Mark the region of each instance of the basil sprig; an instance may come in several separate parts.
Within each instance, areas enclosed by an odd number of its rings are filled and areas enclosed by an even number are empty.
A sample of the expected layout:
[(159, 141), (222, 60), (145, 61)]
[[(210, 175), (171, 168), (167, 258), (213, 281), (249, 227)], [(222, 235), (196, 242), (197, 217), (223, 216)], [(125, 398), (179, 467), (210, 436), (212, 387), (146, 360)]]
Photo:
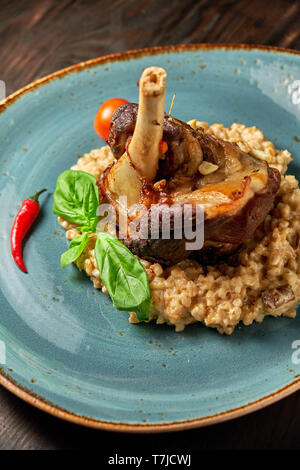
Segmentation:
[(79, 225), (78, 230), (83, 233), (74, 238), (71, 242), (68, 249), (61, 257), (61, 265), (63, 268), (77, 259), (83, 251), (88, 241), (88, 234), (95, 232), (98, 221), (97, 210), (99, 203), (99, 194), (95, 177), (83, 171), (68, 170), (59, 175), (54, 193), (53, 212), (59, 215), (70, 222)]
[(81, 234), (76, 237), (70, 242), (69, 249), (61, 255), (61, 267), (63, 268), (65, 267), (69, 264), (75, 261), (82, 253), (87, 243), (89, 233), (87, 232)]
[(121, 241), (104, 232), (99, 232), (95, 247), (95, 256), (101, 279), (108, 291), (113, 302), (114, 307), (120, 310), (135, 311), (139, 321), (148, 320), (149, 316), (150, 302), (150, 288), (147, 273), (140, 262)]
[(99, 194), (95, 177), (83, 171), (68, 170), (59, 175), (54, 194), (53, 212), (70, 222), (80, 226), (77, 230), (88, 232), (88, 231), (95, 232), (98, 221), (97, 213), (97, 209), (99, 205)]
[[(98, 232), (95, 248), (95, 255), (101, 279), (108, 291), (115, 307), (120, 310), (135, 311), (140, 321), (148, 320), (150, 305), (150, 288), (147, 274), (140, 262), (121, 241), (104, 232)], [(69, 249), (61, 257), (61, 264), (63, 268), (77, 259), (85, 249), (89, 234), (96, 232), (98, 220), (97, 211), (99, 204), (99, 195), (96, 180), (93, 176), (85, 172), (73, 170), (68, 170), (59, 175), (54, 195), (53, 212), (66, 220), (80, 226), (76, 228), (82, 233), (70, 242)]]

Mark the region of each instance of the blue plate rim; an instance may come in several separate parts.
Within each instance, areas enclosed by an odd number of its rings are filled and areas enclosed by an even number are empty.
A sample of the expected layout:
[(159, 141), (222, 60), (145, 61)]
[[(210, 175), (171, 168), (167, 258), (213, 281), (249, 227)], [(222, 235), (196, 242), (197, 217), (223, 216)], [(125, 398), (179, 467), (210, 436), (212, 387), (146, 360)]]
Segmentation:
[(180, 431), (208, 426), (243, 416), (259, 410), (276, 402), (294, 393), (300, 389), (300, 377), (291, 383), (264, 397), (236, 408), (209, 416), (188, 420), (159, 424), (136, 424), (114, 423), (83, 416), (73, 413), (58, 406), (20, 385), (12, 379), (0, 368), (0, 384), (19, 398), (39, 409), (51, 415), (60, 419), (87, 427), (108, 431), (134, 433), (157, 433), (175, 431)]

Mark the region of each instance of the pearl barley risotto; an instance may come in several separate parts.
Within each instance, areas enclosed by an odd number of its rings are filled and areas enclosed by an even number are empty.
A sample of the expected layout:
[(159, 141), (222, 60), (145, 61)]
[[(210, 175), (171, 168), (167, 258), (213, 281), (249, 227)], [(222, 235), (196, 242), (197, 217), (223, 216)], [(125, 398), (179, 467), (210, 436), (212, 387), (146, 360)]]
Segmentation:
[[(216, 328), (219, 333), (231, 334), (240, 321), (249, 326), (254, 320), (261, 322), (265, 315), (295, 317), (296, 313), (295, 307), (300, 298), (300, 191), (296, 178), (292, 175), (285, 176), (291, 157), (288, 151), (276, 150), (272, 142), (268, 141), (259, 129), (235, 123), (229, 128), (217, 123), (210, 126), (206, 123), (194, 119), (188, 123), (194, 128), (202, 127), (207, 134), (235, 143), (244, 151), (267, 162), (271, 167), (276, 167), (282, 176), (280, 189), (276, 196), (274, 207), (256, 231), (251, 241), (247, 242), (237, 254), (228, 258), (227, 262), (211, 266), (203, 266), (192, 259), (187, 259), (171, 267), (164, 268), (159, 264), (140, 260), (148, 274), (151, 292), (151, 307), (149, 319), (157, 322), (174, 325), (177, 331), (183, 330), (186, 325), (196, 322), (201, 322), (208, 327)], [(85, 171), (99, 179), (103, 172), (114, 160), (110, 148), (106, 146), (84, 155), (72, 169)], [(84, 251), (76, 262), (79, 269), (85, 271), (97, 289), (107, 292), (101, 281), (94, 254), (96, 234), (92, 234)], [(58, 216), (58, 221), (66, 231), (67, 239), (72, 240), (79, 233), (74, 225)], [(135, 313), (130, 313), (130, 322), (137, 323), (138, 319)]]

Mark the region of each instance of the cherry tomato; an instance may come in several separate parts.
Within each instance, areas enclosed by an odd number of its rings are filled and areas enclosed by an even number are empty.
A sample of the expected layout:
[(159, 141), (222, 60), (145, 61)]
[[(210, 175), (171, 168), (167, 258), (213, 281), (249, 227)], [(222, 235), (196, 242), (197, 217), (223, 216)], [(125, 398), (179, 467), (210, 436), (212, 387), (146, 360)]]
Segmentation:
[(127, 100), (120, 98), (111, 98), (103, 103), (100, 107), (96, 115), (94, 122), (94, 128), (99, 137), (107, 141), (109, 136), (109, 128), (112, 116), (115, 110), (122, 105), (129, 102)]

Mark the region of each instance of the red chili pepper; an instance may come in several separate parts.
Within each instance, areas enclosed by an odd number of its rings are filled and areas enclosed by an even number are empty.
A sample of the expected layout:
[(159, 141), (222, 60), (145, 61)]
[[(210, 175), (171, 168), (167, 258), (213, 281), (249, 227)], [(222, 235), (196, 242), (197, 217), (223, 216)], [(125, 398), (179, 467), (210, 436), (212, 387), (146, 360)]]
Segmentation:
[(32, 225), (38, 215), (40, 206), (38, 202), (38, 196), (47, 189), (43, 189), (35, 193), (34, 196), (24, 200), (19, 211), (16, 216), (12, 227), (10, 236), (11, 246), (11, 252), (14, 259), (17, 265), (23, 272), (27, 273), (27, 271), (22, 258), (22, 242), (26, 234)]

